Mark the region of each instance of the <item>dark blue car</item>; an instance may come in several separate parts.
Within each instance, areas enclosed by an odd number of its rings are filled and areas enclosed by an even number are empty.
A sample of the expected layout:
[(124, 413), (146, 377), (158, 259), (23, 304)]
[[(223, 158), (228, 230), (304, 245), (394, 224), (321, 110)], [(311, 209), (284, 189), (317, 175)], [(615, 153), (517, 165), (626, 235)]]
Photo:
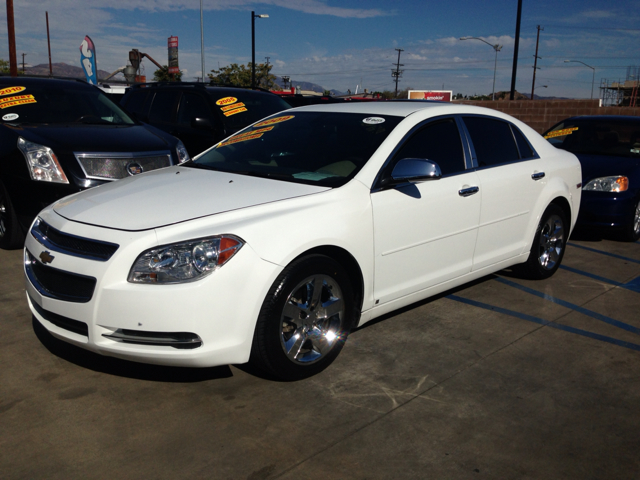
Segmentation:
[(577, 225), (582, 227), (616, 229), (625, 241), (637, 241), (640, 237), (640, 117), (624, 116), (582, 116), (565, 119), (544, 133), (546, 139), (556, 147), (572, 152), (579, 158), (582, 166), (582, 197)]

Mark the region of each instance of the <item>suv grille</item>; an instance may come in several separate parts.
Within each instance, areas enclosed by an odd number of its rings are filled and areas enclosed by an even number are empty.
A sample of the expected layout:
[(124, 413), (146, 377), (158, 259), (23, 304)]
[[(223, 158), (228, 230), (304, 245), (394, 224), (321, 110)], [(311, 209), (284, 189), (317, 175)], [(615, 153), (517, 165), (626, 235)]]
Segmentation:
[(49, 249), (70, 255), (80, 257), (101, 261), (108, 261), (119, 247), (119, 245), (66, 234), (52, 227), (41, 219), (37, 218), (31, 230), (31, 234), (44, 246)]
[(96, 278), (72, 273), (47, 266), (39, 262), (25, 248), (25, 270), (28, 277), (33, 285), (42, 295), (61, 300), (80, 303), (85, 303), (91, 300), (96, 284)]
[(123, 178), (148, 171), (170, 166), (171, 164), (171, 155), (167, 152), (154, 152), (156, 153), (138, 155), (130, 153), (75, 153), (76, 158), (79, 162), (87, 178), (107, 180), (115, 180)]

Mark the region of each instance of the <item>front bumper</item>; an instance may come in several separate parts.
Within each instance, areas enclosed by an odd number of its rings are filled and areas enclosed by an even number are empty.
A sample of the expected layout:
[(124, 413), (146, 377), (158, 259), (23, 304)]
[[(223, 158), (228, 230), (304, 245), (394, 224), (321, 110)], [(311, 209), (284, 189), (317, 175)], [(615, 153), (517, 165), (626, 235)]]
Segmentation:
[(622, 228), (628, 226), (632, 220), (635, 207), (638, 201), (639, 192), (629, 191), (618, 193), (583, 191), (582, 194), (578, 219), (578, 225), (582, 227), (599, 228), (605, 227), (610, 228)]
[[(128, 283), (127, 278), (132, 264), (141, 252), (157, 245), (156, 231), (128, 232), (100, 228), (67, 221), (49, 209), (43, 215), (44, 220), (58, 230), (78, 236), (121, 245), (108, 261), (98, 261), (49, 250), (53, 259), (49, 265), (41, 268), (54, 268), (63, 272), (96, 279), (94, 292), (88, 301), (74, 301), (58, 298), (25, 277), (28, 302), (35, 318), (55, 337), (96, 353), (144, 363), (175, 366), (202, 367), (242, 363), (248, 361), (257, 317), (266, 293), (281, 267), (260, 259), (249, 245), (245, 245), (230, 262), (206, 277), (195, 282), (172, 285), (145, 285)], [(29, 232), (24, 249), (37, 261), (45, 247)], [(25, 260), (25, 276), (28, 268)]]

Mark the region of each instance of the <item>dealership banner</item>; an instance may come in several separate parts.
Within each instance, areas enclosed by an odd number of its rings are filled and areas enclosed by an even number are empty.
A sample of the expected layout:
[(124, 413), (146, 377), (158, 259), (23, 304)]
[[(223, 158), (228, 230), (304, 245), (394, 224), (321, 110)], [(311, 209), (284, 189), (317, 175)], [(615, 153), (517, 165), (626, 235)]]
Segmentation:
[(409, 90), (408, 95), (408, 99), (430, 100), (435, 101), (443, 101), (450, 102), (452, 99), (452, 91), (446, 91), (424, 90)]
[(86, 81), (91, 84), (97, 84), (96, 55), (95, 45), (89, 36), (86, 36), (80, 46), (81, 58), (81, 64), (86, 76)]
[(168, 38), (168, 74), (175, 74), (180, 73), (178, 61), (178, 36), (172, 36)]

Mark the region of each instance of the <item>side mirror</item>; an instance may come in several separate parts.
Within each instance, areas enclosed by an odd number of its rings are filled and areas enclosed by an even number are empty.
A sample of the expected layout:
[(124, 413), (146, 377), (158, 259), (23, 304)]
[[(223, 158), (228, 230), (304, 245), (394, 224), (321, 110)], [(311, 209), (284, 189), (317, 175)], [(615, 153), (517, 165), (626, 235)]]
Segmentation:
[(405, 158), (397, 162), (391, 174), (391, 180), (390, 184), (397, 184), (409, 182), (414, 183), (430, 180), (436, 180), (442, 177), (441, 169), (437, 163), (428, 159), (410, 158)]
[(210, 118), (201, 118), (197, 117), (192, 119), (191, 123), (191, 127), (193, 128), (204, 129), (209, 129), (214, 127), (214, 125)]

